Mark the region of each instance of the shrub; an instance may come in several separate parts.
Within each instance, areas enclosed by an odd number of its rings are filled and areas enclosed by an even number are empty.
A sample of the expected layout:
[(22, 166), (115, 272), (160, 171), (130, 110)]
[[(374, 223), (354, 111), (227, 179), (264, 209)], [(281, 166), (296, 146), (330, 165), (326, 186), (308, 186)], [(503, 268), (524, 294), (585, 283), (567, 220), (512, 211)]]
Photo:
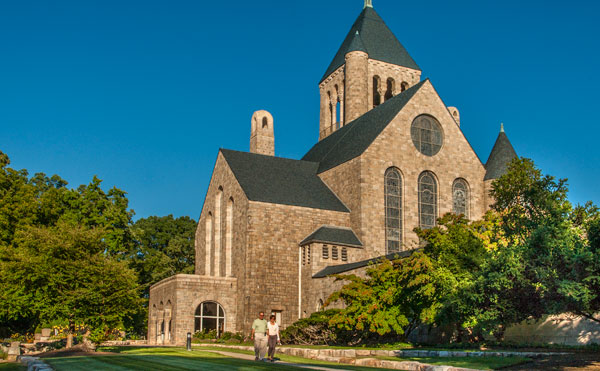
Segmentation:
[(217, 342), (222, 343), (240, 343), (244, 341), (244, 337), (243, 333), (224, 332), (221, 336), (217, 341)]
[(198, 340), (203, 340), (216, 339), (217, 337), (217, 332), (215, 328), (214, 330), (204, 331), (198, 331), (193, 334), (193, 339)]
[(315, 345), (322, 344), (329, 345), (338, 343), (340, 340), (341, 331), (329, 325), (329, 321), (332, 316), (340, 312), (340, 309), (331, 309), (312, 313), (309, 317), (298, 320), (281, 332), (281, 341), (285, 344), (306, 344)]

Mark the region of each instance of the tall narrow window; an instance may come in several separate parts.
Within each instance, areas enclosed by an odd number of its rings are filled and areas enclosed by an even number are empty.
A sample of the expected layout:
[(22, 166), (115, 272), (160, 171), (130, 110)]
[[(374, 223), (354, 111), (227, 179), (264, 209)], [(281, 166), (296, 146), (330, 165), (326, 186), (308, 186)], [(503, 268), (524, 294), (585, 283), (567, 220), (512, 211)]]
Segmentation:
[(385, 99), (385, 101), (392, 98), (394, 93), (395, 87), (395, 82), (393, 78), (388, 78), (386, 84), (386, 92), (384, 97)]
[(453, 212), (458, 215), (463, 214), (467, 218), (469, 218), (469, 190), (468, 183), (463, 178), (459, 178), (454, 181), (452, 190), (453, 200)]
[(347, 249), (346, 247), (342, 247), (341, 250), (341, 259), (342, 261), (346, 261), (348, 260), (347, 257)]
[(213, 217), (211, 213), (209, 212), (206, 218), (205, 241), (205, 275), (210, 276), (211, 274), (212, 250), (212, 231)]
[(437, 183), (434, 174), (428, 171), (421, 173), (418, 183), (419, 194), (418, 192), (419, 204), (419, 216), (420, 228), (425, 229), (433, 228), (436, 224), (437, 210)]
[(339, 129), (341, 126), (341, 106), (339, 98), (338, 99), (336, 105), (336, 129)]
[(223, 189), (220, 187), (217, 192), (215, 199), (215, 251), (214, 258), (215, 262), (214, 267), (214, 276), (220, 276), (221, 274), (221, 229), (222, 221), (221, 208), (223, 192)]
[(373, 107), (374, 107), (378, 106), (381, 102), (381, 97), (379, 91), (381, 83), (380, 80), (379, 76), (374, 76), (373, 79)]
[(327, 245), (323, 245), (322, 250), (322, 258), (324, 259), (328, 259), (329, 257), (329, 249)]
[(386, 228), (386, 254), (388, 254), (400, 251), (402, 240), (402, 181), (400, 171), (396, 168), (389, 168), (385, 174), (385, 206)]
[(232, 276), (232, 257), (233, 223), (233, 211), (234, 201), (232, 197), (228, 201), (226, 213), (226, 223), (225, 246), (225, 252), (226, 274), (227, 278)]
[(406, 90), (407, 88), (408, 90), (408, 83), (404, 81), (404, 82), (401, 83), (400, 91), (402, 92)]

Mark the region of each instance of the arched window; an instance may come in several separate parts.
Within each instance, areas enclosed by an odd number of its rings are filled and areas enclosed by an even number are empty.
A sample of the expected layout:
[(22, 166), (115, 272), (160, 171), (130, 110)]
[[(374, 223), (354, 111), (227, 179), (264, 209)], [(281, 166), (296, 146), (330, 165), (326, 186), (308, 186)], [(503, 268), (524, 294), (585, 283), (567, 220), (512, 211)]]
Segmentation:
[(226, 274), (227, 278), (232, 276), (232, 249), (233, 227), (233, 209), (234, 201), (232, 197), (228, 201), (226, 213), (226, 222), (225, 245), (225, 252)]
[(268, 128), (268, 122), (267, 117), (263, 117), (262, 122), (262, 126), (263, 130), (264, 128)]
[(434, 174), (428, 171), (424, 171), (419, 177), (418, 183), (419, 215), (419, 224), (421, 229), (428, 229), (433, 227), (436, 225), (437, 211), (437, 182)]
[(340, 97), (338, 97), (336, 105), (336, 129), (339, 129), (341, 126), (341, 104), (339, 98)]
[(211, 301), (205, 301), (196, 307), (194, 330), (196, 332), (200, 331), (206, 333), (215, 329), (218, 337), (222, 334), (224, 330), (225, 317), (223, 308), (219, 303)]
[(393, 78), (388, 78), (386, 83), (387, 87), (386, 85), (385, 101), (386, 101), (394, 96), (393, 95), (395, 88), (395, 82)]
[(381, 83), (380, 80), (379, 76), (374, 76), (373, 79), (373, 107), (374, 107), (378, 106), (381, 102), (381, 97), (379, 91)]
[(385, 207), (386, 229), (386, 254), (388, 254), (400, 251), (402, 240), (402, 180), (400, 172), (397, 168), (389, 168), (385, 174)]
[(469, 195), (469, 187), (467, 181), (461, 178), (459, 178), (454, 181), (452, 189), (453, 203), (453, 212), (458, 215), (463, 214), (467, 218), (469, 218), (469, 202), (470, 204)]
[(402, 92), (408, 89), (408, 83), (404, 81), (401, 84), (401, 86), (400, 91)]
[(215, 237), (215, 251), (214, 258), (215, 262), (214, 267), (214, 276), (220, 276), (221, 274), (221, 226), (222, 220), (221, 209), (223, 190), (220, 186), (215, 197), (215, 225), (214, 229)]
[(206, 218), (205, 235), (205, 275), (210, 276), (211, 274), (212, 248), (212, 231), (213, 217), (211, 213), (209, 212)]

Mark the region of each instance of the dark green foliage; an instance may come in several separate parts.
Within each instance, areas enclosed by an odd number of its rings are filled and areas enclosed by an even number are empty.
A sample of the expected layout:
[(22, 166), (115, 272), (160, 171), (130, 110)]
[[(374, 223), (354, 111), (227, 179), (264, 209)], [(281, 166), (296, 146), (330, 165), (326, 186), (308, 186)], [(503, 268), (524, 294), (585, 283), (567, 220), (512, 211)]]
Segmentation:
[(194, 244), (194, 239), (197, 223), (188, 216), (175, 218), (171, 215), (161, 217), (154, 216), (140, 219), (134, 223), (131, 229), (135, 240), (135, 253), (133, 254), (132, 265), (139, 274), (139, 282), (143, 291), (143, 295), (147, 297), (151, 285), (171, 276), (180, 273), (192, 274), (194, 270), (195, 253)]
[(344, 339), (340, 339), (341, 331), (330, 325), (329, 322), (332, 317), (340, 313), (340, 309), (330, 309), (323, 311), (313, 312), (309, 317), (298, 320), (293, 324), (282, 330), (280, 334), (282, 343), (287, 344), (308, 344), (312, 345), (323, 344), (336, 344)]

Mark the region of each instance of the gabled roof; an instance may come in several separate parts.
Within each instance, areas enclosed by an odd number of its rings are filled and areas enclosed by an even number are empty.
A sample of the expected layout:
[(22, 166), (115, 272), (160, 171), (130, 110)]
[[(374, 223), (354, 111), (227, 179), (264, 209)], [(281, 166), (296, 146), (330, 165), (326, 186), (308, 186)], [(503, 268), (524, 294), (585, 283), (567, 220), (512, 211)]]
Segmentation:
[(252, 153), (221, 149), (221, 152), (241, 187), (249, 200), (271, 203), (305, 207), (343, 212), (350, 212), (347, 208), (339, 199), (322, 181), (317, 175), (318, 163), (283, 158)]
[(361, 155), (424, 84), (429, 79), (426, 79), (390, 99), (334, 132), (330, 135), (317, 143), (305, 154), (302, 160), (321, 163), (318, 170), (319, 173), (332, 168)]
[(502, 127), (494, 146), (485, 165), (486, 171), (484, 178), (484, 180), (497, 179), (506, 173), (508, 163), (514, 158), (518, 157), (513, 147), (503, 129)]
[(345, 55), (350, 51), (350, 47), (357, 31), (359, 32), (361, 40), (367, 53), (369, 54), (369, 58), (413, 69), (421, 71), (419, 67), (373, 8), (369, 7), (365, 7), (356, 20), (351, 28), (342, 44), (320, 82), (345, 63)]
[(332, 226), (322, 226), (305, 238), (300, 244), (302, 246), (312, 242), (328, 243), (356, 247), (362, 247), (363, 245), (351, 228), (347, 228)]
[(322, 278), (326, 277), (330, 275), (338, 274), (353, 270), (360, 268), (365, 267), (382, 259), (393, 260), (409, 257), (411, 255), (415, 252), (421, 250), (420, 247), (419, 249), (409, 250), (389, 254), (353, 263), (329, 266), (316, 273), (312, 278)]

